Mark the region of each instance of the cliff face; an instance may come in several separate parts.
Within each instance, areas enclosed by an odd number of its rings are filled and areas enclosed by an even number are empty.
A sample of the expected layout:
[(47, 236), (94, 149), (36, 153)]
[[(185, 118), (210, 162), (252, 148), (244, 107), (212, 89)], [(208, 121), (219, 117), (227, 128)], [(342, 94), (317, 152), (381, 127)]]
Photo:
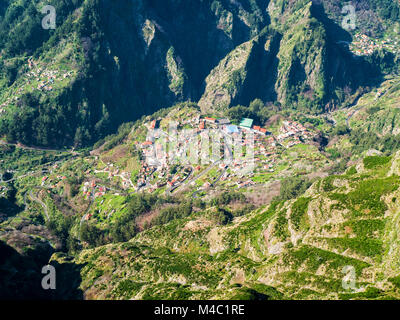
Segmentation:
[[(198, 101), (203, 110), (224, 109), (237, 104), (247, 104), (258, 97), (265, 102), (278, 102), (285, 106), (319, 110), (341, 103), (361, 86), (365, 85), (379, 73), (363, 60), (355, 60), (341, 42), (350, 40), (350, 36), (327, 18), (318, 6), (302, 0), (292, 2), (249, 0), (234, 1), (222, 0), (215, 1), (139, 0), (134, 1), (74, 0), (69, 3), (53, 0), (57, 10), (57, 30), (41, 30), (40, 1), (12, 1), (1, 9), (3, 31), (0, 36), (2, 77), (0, 88), (0, 100), (7, 115), (0, 118), (0, 133), (23, 143), (41, 145), (86, 145), (115, 130), (120, 124), (182, 101)], [(73, 70), (68, 78), (51, 85), (47, 84), (49, 74), (55, 70), (60, 74)], [(34, 69), (36, 80), (29, 79), (32, 68), (28, 68), (29, 59), (33, 59), (38, 70)]]
[(254, 98), (260, 98), (265, 101), (277, 101), (286, 106), (294, 106), (307, 110), (324, 110), (341, 103), (361, 86), (372, 84), (371, 80), (379, 75), (379, 70), (363, 60), (355, 58), (343, 43), (351, 41), (351, 36), (326, 17), (321, 6), (304, 1), (297, 1), (286, 7), (282, 3), (271, 1), (268, 8), (273, 23), (259, 34), (241, 47), (237, 48), (224, 58), (206, 79), (207, 86), (204, 95), (198, 104), (204, 109), (209, 109), (213, 107), (228, 107), (238, 103), (246, 105)]

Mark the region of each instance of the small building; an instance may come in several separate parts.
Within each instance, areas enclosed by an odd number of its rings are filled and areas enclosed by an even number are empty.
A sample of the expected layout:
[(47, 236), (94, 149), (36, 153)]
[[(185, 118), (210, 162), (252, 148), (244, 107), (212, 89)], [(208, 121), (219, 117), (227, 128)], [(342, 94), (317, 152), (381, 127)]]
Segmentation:
[(223, 125), (225, 125), (230, 124), (230, 120), (226, 118), (221, 118), (223, 119), (218, 119), (218, 124)]
[(239, 130), (237, 126), (235, 125), (230, 125), (225, 127), (227, 128), (225, 129), (226, 133), (231, 134), (240, 132), (239, 131)]
[(205, 117), (205, 121), (212, 123), (216, 123), (216, 119), (215, 118)]
[(256, 132), (266, 135), (271, 133), (268, 133), (267, 129), (263, 128), (259, 126), (253, 126), (253, 130), (258, 131)]
[(253, 124), (253, 119), (247, 118), (243, 118), (240, 123), (239, 126), (247, 129), (251, 129)]
[(159, 125), (159, 120), (153, 120), (152, 122), (151, 120), (150, 127), (152, 129), (157, 129)]
[(203, 184), (203, 188), (206, 189), (210, 187), (211, 185), (211, 183), (210, 182), (206, 182)]
[(205, 121), (200, 121), (199, 128), (200, 130), (204, 130), (205, 128)]
[(142, 143), (142, 146), (148, 146), (153, 145), (153, 142), (151, 141), (146, 141)]

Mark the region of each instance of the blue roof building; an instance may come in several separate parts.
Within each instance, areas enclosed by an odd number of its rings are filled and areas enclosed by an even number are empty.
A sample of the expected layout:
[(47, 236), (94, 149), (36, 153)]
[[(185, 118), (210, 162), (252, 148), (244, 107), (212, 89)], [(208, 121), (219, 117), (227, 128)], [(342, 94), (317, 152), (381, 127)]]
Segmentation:
[(227, 133), (231, 134), (236, 133), (240, 132), (239, 131), (238, 127), (235, 125), (228, 125), (230, 126), (226, 126), (226, 129)]

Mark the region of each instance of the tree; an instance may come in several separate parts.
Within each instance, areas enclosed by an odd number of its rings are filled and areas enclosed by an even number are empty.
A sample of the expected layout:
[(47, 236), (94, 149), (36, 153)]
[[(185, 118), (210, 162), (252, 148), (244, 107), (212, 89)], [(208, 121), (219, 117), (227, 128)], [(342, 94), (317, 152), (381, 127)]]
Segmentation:
[(80, 234), (81, 240), (87, 242), (90, 246), (94, 247), (96, 246), (103, 245), (104, 243), (104, 233), (92, 222), (86, 222), (81, 225), (80, 232)]
[(282, 201), (289, 200), (295, 198), (300, 195), (301, 195), (310, 187), (311, 183), (308, 179), (301, 177), (288, 177), (283, 180), (281, 184), (280, 194), (277, 198), (276, 200), (284, 200)]
[(256, 99), (252, 101), (249, 106), (250, 110), (254, 113), (258, 113), (264, 106), (264, 104), (261, 99)]

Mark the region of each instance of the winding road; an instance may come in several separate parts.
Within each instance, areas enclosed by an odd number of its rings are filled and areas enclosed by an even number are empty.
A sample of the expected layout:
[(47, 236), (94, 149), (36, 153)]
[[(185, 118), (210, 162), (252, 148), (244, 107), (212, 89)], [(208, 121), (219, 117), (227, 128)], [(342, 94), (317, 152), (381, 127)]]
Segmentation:
[(29, 197), (31, 200), (40, 204), (44, 210), (45, 216), (46, 214), (47, 221), (51, 221), (50, 220), (48, 213), (48, 210), (46, 204), (41, 201), (38, 197), (33, 195), (32, 191), (33, 190), (29, 191)]

